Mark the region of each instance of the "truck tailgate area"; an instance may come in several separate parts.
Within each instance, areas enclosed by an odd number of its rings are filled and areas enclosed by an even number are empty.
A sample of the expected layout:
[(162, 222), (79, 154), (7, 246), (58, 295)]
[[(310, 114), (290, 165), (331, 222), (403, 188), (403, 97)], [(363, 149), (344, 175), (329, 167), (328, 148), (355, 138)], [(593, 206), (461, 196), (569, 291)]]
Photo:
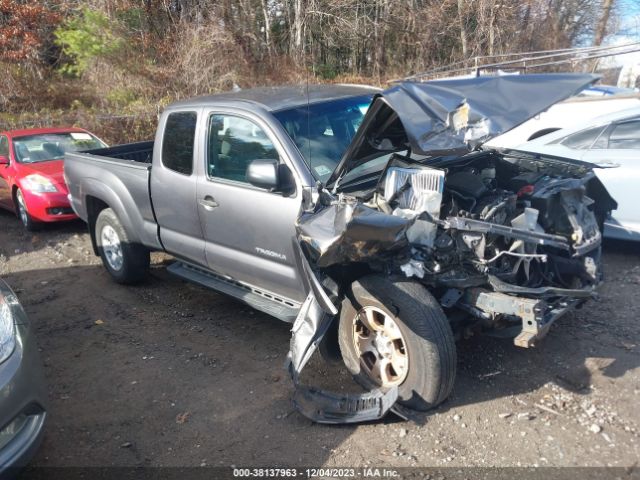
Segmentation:
[(152, 247), (161, 248), (157, 233), (157, 227), (149, 191), (149, 184), (151, 165), (151, 154), (153, 150), (153, 142), (140, 142), (115, 147), (76, 153), (66, 153), (65, 158), (65, 179), (69, 188), (71, 204), (74, 210), (83, 220), (88, 221), (89, 215), (96, 202), (100, 205), (106, 204), (115, 211), (126, 226), (128, 232), (132, 235), (131, 239)]

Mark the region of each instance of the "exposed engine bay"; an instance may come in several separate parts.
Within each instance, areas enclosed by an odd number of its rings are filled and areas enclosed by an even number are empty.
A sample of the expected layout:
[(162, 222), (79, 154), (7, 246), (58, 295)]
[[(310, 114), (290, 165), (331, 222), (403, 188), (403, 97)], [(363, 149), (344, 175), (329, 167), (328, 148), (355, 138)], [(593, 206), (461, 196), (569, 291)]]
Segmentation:
[[(514, 339), (515, 345), (528, 348), (545, 336), (556, 319), (595, 295), (602, 276), (600, 269), (602, 220), (618, 206), (595, 175), (592, 164), (513, 151), (482, 150), (481, 143), (538, 113), (541, 105), (553, 103), (551, 98), (532, 97), (541, 104), (529, 104), (529, 110), (505, 110), (503, 105), (519, 104), (539, 77), (524, 76), (399, 85), (375, 98), (347, 152), (310, 209), (302, 213), (296, 226), (301, 261), (310, 278), (310, 293), (291, 331), (290, 370), (297, 387), (294, 402), (301, 412), (316, 421), (332, 423), (371, 420), (390, 410), (403, 417), (408, 415), (394, 399), (394, 389), (379, 388), (358, 396), (337, 395), (298, 385), (298, 375), (336, 316), (336, 305), (344, 295), (344, 286), (368, 274), (410, 278), (424, 285), (442, 309), (454, 332), (463, 337), (480, 331)], [(593, 80), (565, 77), (568, 92), (577, 82)], [(542, 90), (545, 96), (562, 95), (559, 90)], [(370, 169), (380, 159), (385, 163)]]
[[(415, 277), (438, 294), (444, 308), (461, 310), (479, 320), (486, 327), (509, 327), (516, 322), (532, 332), (520, 336), (515, 343), (527, 347), (544, 334), (542, 328), (556, 316), (558, 306), (567, 307), (592, 296), (602, 276), (599, 269), (601, 233), (596, 219), (608, 205), (608, 196), (592, 173), (585, 168), (567, 164), (548, 164), (541, 160), (506, 156), (492, 151), (474, 153), (455, 160), (424, 162), (396, 154), (392, 156), (374, 189), (358, 192), (358, 197), (342, 193), (330, 200), (328, 208), (300, 220), (299, 233), (305, 255), (316, 268), (326, 269), (330, 277), (333, 273), (331, 267), (353, 263), (363, 263), (375, 270)], [(526, 313), (531, 305), (536, 314), (533, 321)], [(513, 295), (538, 302), (515, 301)], [(599, 199), (597, 210), (593, 196)]]

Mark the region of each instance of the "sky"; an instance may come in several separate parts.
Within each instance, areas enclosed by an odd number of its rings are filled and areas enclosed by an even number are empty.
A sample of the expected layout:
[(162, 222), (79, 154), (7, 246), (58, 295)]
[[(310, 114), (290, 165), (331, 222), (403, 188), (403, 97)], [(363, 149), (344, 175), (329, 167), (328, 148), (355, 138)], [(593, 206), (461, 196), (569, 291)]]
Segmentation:
[[(634, 42), (640, 42), (640, 0), (618, 0), (618, 10), (620, 17), (620, 24), (618, 28), (618, 32), (610, 37), (606, 43), (610, 45), (622, 45)], [(601, 65), (607, 64), (612, 65), (622, 65), (630, 63), (640, 64), (640, 51), (628, 54), (614, 57), (601, 62)]]

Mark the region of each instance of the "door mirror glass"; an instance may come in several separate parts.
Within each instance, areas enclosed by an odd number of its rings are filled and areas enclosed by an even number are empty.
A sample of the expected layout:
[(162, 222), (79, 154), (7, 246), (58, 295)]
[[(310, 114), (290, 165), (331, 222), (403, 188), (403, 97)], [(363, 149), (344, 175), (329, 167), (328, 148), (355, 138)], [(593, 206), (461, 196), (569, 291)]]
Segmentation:
[(279, 185), (279, 174), (278, 161), (271, 159), (259, 159), (251, 162), (248, 166), (246, 172), (246, 178), (249, 183), (254, 186), (270, 190), (276, 190)]
[(10, 161), (8, 157), (4, 155), (0, 155), (0, 165), (9, 165), (10, 163)]

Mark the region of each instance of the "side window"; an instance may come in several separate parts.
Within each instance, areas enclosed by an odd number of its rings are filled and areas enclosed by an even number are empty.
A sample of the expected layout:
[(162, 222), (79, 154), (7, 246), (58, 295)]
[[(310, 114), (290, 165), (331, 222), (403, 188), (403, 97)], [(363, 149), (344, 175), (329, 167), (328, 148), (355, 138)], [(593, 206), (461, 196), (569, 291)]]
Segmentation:
[(0, 136), (0, 156), (10, 157), (9, 150), (9, 142), (7, 137), (5, 136)]
[(279, 159), (278, 153), (263, 129), (253, 122), (237, 116), (214, 114), (209, 117), (209, 124), (207, 152), (207, 172), (210, 177), (236, 181), (246, 183), (246, 171), (249, 164), (253, 161), (259, 159)]
[(615, 125), (609, 137), (609, 149), (640, 149), (640, 120), (635, 120), (633, 121), (626, 122)]
[(563, 138), (558, 142), (569, 148), (580, 150), (584, 149), (588, 149), (591, 147), (605, 127), (601, 126), (599, 127), (592, 128), (575, 133)]
[(162, 148), (162, 162), (164, 166), (179, 173), (187, 175), (191, 175), (193, 168), (193, 163), (194, 145), (197, 116), (196, 112), (178, 112), (169, 114), (166, 122)]

